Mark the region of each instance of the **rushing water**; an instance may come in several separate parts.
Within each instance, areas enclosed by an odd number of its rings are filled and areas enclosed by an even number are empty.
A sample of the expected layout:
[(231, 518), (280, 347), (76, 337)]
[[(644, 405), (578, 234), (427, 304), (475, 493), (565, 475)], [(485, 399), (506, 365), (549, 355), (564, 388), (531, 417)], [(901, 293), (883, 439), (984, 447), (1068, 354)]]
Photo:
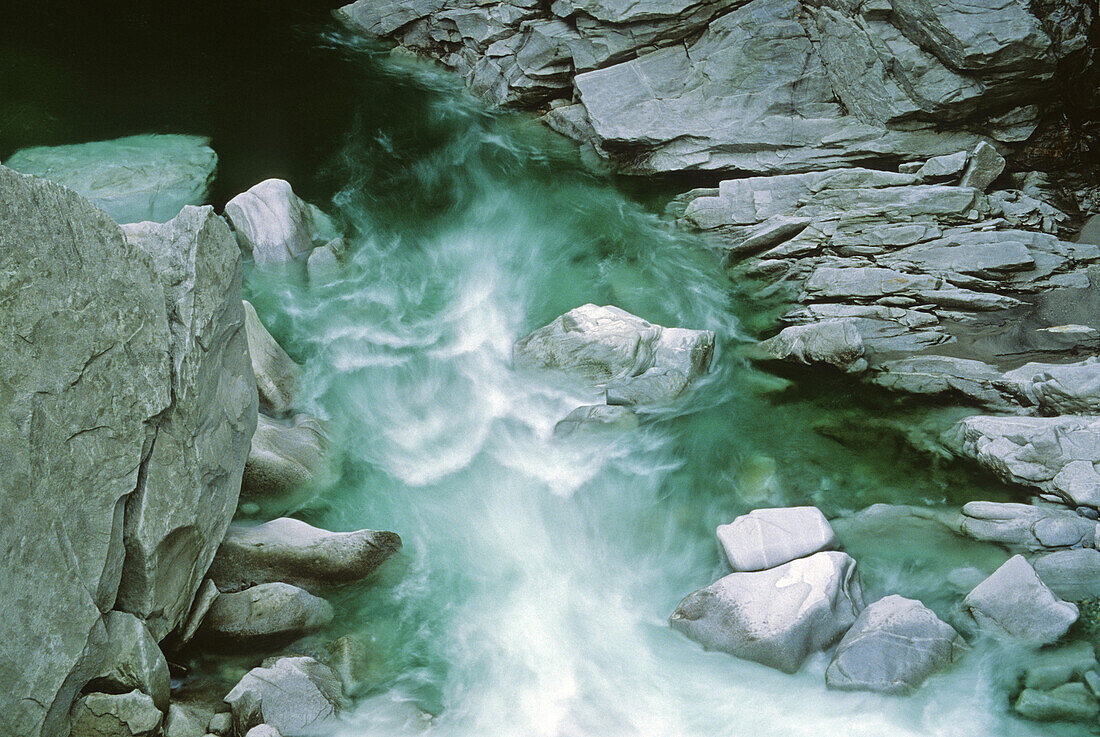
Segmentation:
[[(292, 164), (272, 162), (267, 137), (250, 150), (247, 132), (258, 122), (238, 111), (218, 120), (226, 196), (265, 176), (296, 174), (295, 188), (315, 195), (348, 232), (348, 260), (331, 280), (309, 283), (302, 274), (249, 273), (245, 289), (271, 330), (305, 367), (303, 408), (328, 420), (338, 456), (333, 474), (296, 513), (327, 529), (379, 528), (400, 532), (406, 547), (367, 587), (341, 593), (332, 634), (353, 633), (371, 643), (371, 685), (337, 733), (376, 737), (418, 733), (501, 737), (785, 735), (1032, 735), (1037, 727), (1010, 718), (1001, 683), (1012, 656), (981, 646), (910, 699), (827, 692), (822, 678), (828, 657), (819, 654), (794, 677), (702, 648), (669, 629), (665, 619), (684, 595), (724, 575), (713, 528), (754, 507), (812, 503), (836, 517), (878, 502), (936, 505), (1005, 497), (1006, 489), (934, 452), (933, 435), (949, 425), (953, 411), (914, 407), (825, 375), (769, 375), (747, 361), (743, 349), (768, 322), (766, 305), (750, 301), (728, 280), (712, 247), (683, 233), (617, 189), (613, 180), (585, 171), (573, 146), (525, 116), (489, 112), (446, 74), (339, 36), (309, 31), (294, 36), (315, 62), (312, 73), (342, 76), (314, 99), (340, 101), (316, 127), (316, 143), (294, 142)], [(714, 330), (719, 340), (712, 373), (676, 405), (645, 415), (638, 431), (557, 439), (551, 429), (570, 410), (595, 398), (552, 377), (515, 372), (510, 347), (518, 336), (585, 302), (613, 304), (662, 324)], [(983, 546), (891, 535), (846, 539), (861, 564), (869, 599), (894, 591), (920, 598), (948, 618), (961, 595), (946, 582), (946, 572), (966, 565), (989, 571), (1005, 557)], [(121, 125), (95, 128), (117, 136), (136, 131)]]

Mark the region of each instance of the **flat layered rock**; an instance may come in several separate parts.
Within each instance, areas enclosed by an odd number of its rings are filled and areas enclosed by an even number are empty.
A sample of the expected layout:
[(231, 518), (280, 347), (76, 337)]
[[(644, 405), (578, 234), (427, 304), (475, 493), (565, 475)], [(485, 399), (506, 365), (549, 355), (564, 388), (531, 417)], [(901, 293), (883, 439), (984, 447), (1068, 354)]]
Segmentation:
[(967, 595), (963, 602), (963, 612), (978, 629), (994, 635), (1005, 636), (1036, 645), (1048, 644), (1062, 637), (1078, 617), (1078, 608), (1074, 604), (1061, 600), (1041, 581), (1033, 568), (1022, 556), (1016, 554)]
[(758, 509), (737, 518), (729, 524), (717, 526), (716, 534), (734, 571), (747, 572), (767, 569), (837, 546), (837, 538), (829, 523), (818, 508), (808, 507), (795, 507)]
[(965, 644), (956, 631), (920, 602), (892, 594), (873, 603), (862, 611), (850, 630), (843, 637), (826, 671), (826, 682), (829, 688), (897, 694), (907, 693), (920, 686), (929, 676), (947, 666), (955, 659)]
[(134, 223), (144, 221), (165, 222), (174, 218), (185, 205), (201, 205), (206, 201), (213, 181), (218, 159), (207, 138), (187, 135), (138, 135), (118, 139), (60, 146), (28, 148), (16, 151), (3, 164), (14, 170), (52, 180), (72, 189), (106, 212), (119, 223)]
[(208, 574), (222, 592), (237, 591), (257, 584), (283, 582), (310, 590), (362, 580), (368, 576), (402, 547), (398, 534), (365, 529), (352, 532), (329, 532), (295, 519), (280, 518), (257, 526), (231, 525), (209, 570)]
[(766, 357), (811, 365), (820, 364), (830, 365), (848, 372), (859, 373), (867, 369), (868, 363), (865, 358), (866, 349), (855, 319), (849, 318), (825, 320), (807, 325), (798, 325), (785, 328), (777, 335), (759, 344), (760, 353)]
[(224, 699), (232, 709), (233, 725), (237, 734), (245, 734), (250, 729), (261, 724), (268, 724), (284, 737), (311, 737), (331, 727), (340, 709), (342, 694), (340, 681), (328, 667), (310, 657), (283, 657), (248, 672)]
[(853, 559), (841, 552), (821, 552), (765, 571), (731, 574), (685, 598), (670, 618), (671, 626), (711, 650), (718, 650), (790, 673), (794, 673), (811, 653), (826, 649), (836, 643), (855, 621), (863, 603)]
[(1097, 527), (1096, 522), (1069, 510), (1015, 503), (969, 502), (962, 509), (961, 532), (975, 539), (994, 542), (1031, 551), (1044, 551), (1062, 548), (1094, 547)]
[(1100, 704), (1093, 693), (1082, 683), (1069, 683), (1048, 691), (1026, 688), (1016, 700), (1014, 708), (1017, 713), (1025, 718), (1037, 721), (1066, 721), (1093, 722), (1100, 713)]

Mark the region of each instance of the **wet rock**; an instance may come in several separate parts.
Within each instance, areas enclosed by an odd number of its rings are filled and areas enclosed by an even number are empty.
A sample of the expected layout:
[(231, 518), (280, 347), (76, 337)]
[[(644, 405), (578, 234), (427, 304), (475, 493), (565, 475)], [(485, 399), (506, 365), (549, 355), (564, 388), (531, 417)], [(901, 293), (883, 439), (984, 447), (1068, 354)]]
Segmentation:
[(306, 415), (298, 415), (287, 421), (275, 420), (261, 413), (258, 417), (256, 432), (252, 437), (251, 445), (244, 471), (241, 496), (253, 499), (277, 498), (310, 483), (327, 468), (327, 448), (326, 435), (320, 421)]
[(827, 687), (842, 690), (861, 690), (895, 694), (906, 693), (918, 687), (932, 674), (950, 664), (964, 647), (964, 642), (955, 630), (918, 601), (894, 595), (876, 601), (864, 609), (840, 642), (826, 672)]
[(738, 517), (732, 523), (717, 526), (716, 534), (734, 571), (745, 572), (768, 569), (823, 550), (835, 548), (837, 539), (830, 525), (820, 510), (814, 506), (758, 509)]
[(787, 327), (776, 336), (761, 343), (759, 347), (763, 355), (774, 359), (794, 361), (805, 364), (828, 364), (852, 373), (859, 373), (867, 369), (868, 364), (864, 356), (866, 352), (862, 337), (852, 318), (826, 320), (817, 323)]
[(282, 582), (310, 590), (362, 580), (368, 576), (401, 548), (401, 539), (397, 534), (366, 529), (350, 532), (329, 532), (295, 519), (281, 518), (257, 526), (231, 525), (209, 570), (208, 574), (222, 592), (238, 591), (258, 584)]
[(250, 670), (224, 699), (232, 708), (234, 729), (241, 735), (259, 724), (268, 724), (285, 737), (310, 737), (324, 729), (336, 718), (342, 698), (340, 682), (331, 669), (312, 658), (304, 657), (283, 657), (275, 659), (268, 665)]
[(1091, 598), (1100, 598), (1100, 552), (1092, 548), (1081, 548), (1069, 550), (1060, 550), (1037, 557), (1032, 562), (1038, 576), (1057, 596), (1070, 601), (1079, 601)]
[(962, 532), (977, 540), (993, 541), (1012, 547), (1020, 547), (1030, 551), (1042, 551), (1061, 548), (1093, 547), (1097, 524), (1069, 510), (1013, 503), (971, 502), (963, 506)]
[(254, 308), (248, 301), (244, 301), (245, 323), (249, 352), (259, 394), (259, 399), (264, 409), (277, 414), (283, 414), (291, 411), (300, 368), (274, 339), (261, 322)]
[(601, 307), (587, 303), (566, 313), (547, 325), (518, 340), (513, 347), (513, 357), (516, 367), (561, 371), (595, 388), (605, 388), (622, 403), (666, 401), (675, 397), (693, 380), (708, 371), (714, 347), (714, 333), (655, 325), (613, 306)]
[(307, 272), (311, 283), (323, 283), (338, 271), (339, 265), (339, 254), (342, 249), (342, 239), (337, 239), (314, 249), (310, 254), (307, 260)]
[(1024, 688), (1048, 691), (1071, 681), (1082, 679), (1086, 673), (1096, 669), (1098, 665), (1092, 643), (1080, 641), (1051, 650), (1042, 650), (1028, 658), (1023, 675)]
[(92, 682), (95, 687), (113, 692), (123, 692), (137, 689), (151, 697), (157, 709), (162, 711), (168, 708), (170, 693), (170, 682), (168, 665), (157, 643), (140, 620), (128, 613), (113, 611), (106, 615), (108, 642), (104, 661)]
[(1046, 644), (1059, 639), (1078, 618), (1077, 606), (1057, 598), (1039, 578), (1029, 563), (1022, 556), (1018, 555), (1010, 559), (967, 595), (963, 602), (963, 612), (978, 629), (997, 635), (1003, 635), (1034, 644)]
[(1034, 689), (1025, 689), (1017, 699), (1014, 708), (1017, 713), (1028, 719), (1039, 721), (1073, 721), (1092, 722), (1100, 711), (1100, 705), (1083, 683), (1069, 683), (1048, 691), (1042, 691)]
[(16, 171), (49, 179), (72, 189), (106, 212), (119, 223), (134, 223), (144, 221), (166, 222), (176, 216), (185, 205), (202, 205), (206, 200), (213, 181), (218, 159), (207, 138), (187, 135), (138, 135), (118, 139), (60, 146), (26, 148), (13, 153), (3, 164)]
[(223, 593), (215, 599), (199, 630), (199, 634), (215, 640), (231, 642), (238, 646), (260, 646), (279, 641), (289, 641), (320, 630), (332, 622), (333, 609), (327, 601), (312, 595), (303, 589), (284, 583), (266, 583), (233, 593)]
[(244, 737), (282, 737), (281, 733), (273, 726), (266, 724), (260, 724), (250, 729)]
[(1003, 379), (1002, 373), (990, 365), (980, 361), (946, 356), (919, 355), (882, 363), (876, 367), (876, 372), (871, 378), (871, 382), (892, 390), (915, 394), (936, 395), (956, 395), (972, 400), (986, 407), (995, 408), (1016, 407), (997, 387)]
[(638, 416), (627, 407), (614, 405), (588, 405), (576, 408), (555, 425), (553, 432), (555, 436), (563, 437), (579, 432), (584, 432), (598, 430), (610, 430), (629, 431), (639, 428)]
[(71, 737), (150, 737), (159, 731), (163, 716), (148, 695), (135, 690), (128, 693), (118, 694), (91, 693), (81, 698), (73, 707)]
[(197, 725), (187, 712), (176, 704), (172, 704), (167, 711), (163, 731), (163, 737), (202, 737), (204, 730)]
[(234, 229), (241, 249), (252, 257), (257, 266), (286, 264), (306, 257), (313, 248), (312, 217), (307, 204), (294, 193), (289, 183), (280, 179), (269, 179), (255, 185), (226, 203), (225, 215)]
[(670, 618), (671, 626), (709, 649), (719, 650), (790, 673), (794, 673), (811, 653), (825, 649), (836, 643), (854, 622), (863, 603), (853, 561), (846, 553), (821, 552), (765, 571), (731, 574), (685, 598)]
[(346, 635), (328, 644), (325, 664), (329, 666), (342, 682), (344, 695), (355, 696), (370, 686), (370, 656), (367, 646), (357, 637)]
[(966, 169), (960, 181), (960, 186), (971, 187), (983, 191), (1003, 172), (1006, 164), (1005, 160), (990, 143), (982, 141), (972, 152)]

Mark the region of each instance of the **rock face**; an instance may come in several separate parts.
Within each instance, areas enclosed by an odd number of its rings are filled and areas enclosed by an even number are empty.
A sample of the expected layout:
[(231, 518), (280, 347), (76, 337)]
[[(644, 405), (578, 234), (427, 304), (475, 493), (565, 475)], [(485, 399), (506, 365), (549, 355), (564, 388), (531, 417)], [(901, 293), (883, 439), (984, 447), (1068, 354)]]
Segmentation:
[(250, 302), (244, 301), (246, 336), (260, 402), (265, 411), (278, 415), (287, 413), (291, 411), (300, 368), (270, 334), (264, 326)]
[(232, 642), (237, 646), (254, 646), (292, 640), (320, 630), (332, 622), (333, 610), (328, 602), (297, 587), (283, 583), (266, 583), (235, 593), (223, 593), (216, 598), (199, 628), (199, 633), (215, 640)]
[(163, 715), (155, 706), (149, 696), (136, 690), (122, 694), (91, 693), (80, 699), (73, 708), (71, 737), (151, 737), (156, 734), (161, 724)]
[(244, 471), (242, 495), (254, 499), (279, 497), (309, 483), (325, 469), (327, 461), (326, 436), (320, 421), (305, 415), (298, 415), (285, 422), (260, 414)]
[(1018, 555), (1010, 559), (966, 596), (963, 603), (963, 611), (979, 629), (995, 634), (1009, 637), (1035, 644), (1047, 644), (1060, 638), (1078, 618), (1077, 606), (1057, 598), (1039, 578), (1030, 564), (1022, 556)]
[(119, 223), (148, 221), (164, 222), (174, 218), (185, 205), (201, 205), (206, 201), (217, 165), (217, 157), (206, 138), (186, 135), (137, 135), (113, 140), (61, 146), (27, 148), (16, 152), (4, 162), (5, 166), (20, 172), (52, 180), (71, 188), (105, 211)]
[(610, 404), (652, 403), (672, 399), (682, 392), (690, 382), (708, 370), (714, 349), (714, 336), (712, 332), (657, 326), (616, 307), (587, 304), (566, 313), (547, 325), (518, 340), (512, 350), (516, 367), (560, 371), (592, 387), (606, 390)]
[(848, 555), (838, 552), (821, 552), (765, 571), (731, 574), (685, 598), (670, 618), (670, 625), (710, 649), (719, 650), (790, 673), (797, 671), (807, 656), (835, 644), (854, 622), (863, 605), (861, 590), (855, 572), (855, 563)]
[(307, 258), (313, 247), (313, 215), (308, 205), (295, 195), (289, 183), (280, 179), (270, 179), (259, 183), (230, 200), (225, 206), (225, 215), (235, 230), (242, 250), (251, 256), (257, 266), (284, 264)]
[(342, 697), (340, 682), (330, 669), (312, 658), (304, 657), (286, 657), (277, 659), (269, 665), (249, 671), (224, 699), (232, 708), (234, 727), (237, 734), (244, 734), (253, 727), (263, 723), (275, 728), (284, 737), (310, 737), (318, 733), (336, 716)]
[(919, 602), (893, 594), (873, 603), (863, 610), (852, 627), (842, 639), (826, 672), (826, 682), (829, 687), (842, 690), (862, 690), (895, 694), (906, 693), (918, 687), (933, 673), (950, 664), (965, 644), (954, 629)]
[(837, 547), (837, 538), (825, 517), (816, 507), (790, 507), (758, 509), (737, 518), (730, 524), (717, 526), (716, 534), (734, 571), (745, 572), (768, 569), (820, 551)]
[(226, 225), (209, 207), (188, 207), (167, 224), (142, 223), (124, 227), (127, 239), (150, 256), (164, 284), (170, 333), (173, 407), (160, 418), (144, 476), (126, 504), (126, 555), (117, 607), (142, 617), (158, 640), (181, 623), (236, 509), (244, 466), (256, 420), (257, 398), (244, 327), (245, 317), (240, 298), (241, 265), (239, 252)]
[(310, 590), (362, 580), (402, 547), (398, 534), (364, 529), (345, 533), (324, 531), (296, 519), (280, 518), (254, 527), (235, 525), (230, 527), (208, 573), (222, 592), (235, 591), (262, 583), (284, 582)]

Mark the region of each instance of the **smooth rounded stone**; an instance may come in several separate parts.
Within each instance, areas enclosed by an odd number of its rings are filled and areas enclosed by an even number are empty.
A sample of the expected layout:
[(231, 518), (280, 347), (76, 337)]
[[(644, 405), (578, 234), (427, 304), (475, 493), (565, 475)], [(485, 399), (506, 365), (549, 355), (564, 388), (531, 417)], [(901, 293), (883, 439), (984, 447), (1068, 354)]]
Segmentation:
[(144, 472), (126, 504), (126, 558), (115, 608), (137, 614), (158, 641), (182, 623), (237, 506), (242, 476), (256, 422), (257, 392), (248, 354), (244, 312), (241, 299), (242, 258), (224, 221), (209, 207), (186, 207), (168, 223), (139, 223), (122, 227), (127, 240), (149, 255), (162, 281), (171, 336), (170, 357), (173, 405), (160, 418)]
[(1083, 683), (1068, 683), (1048, 691), (1025, 689), (1019, 696), (1014, 706), (1016, 712), (1025, 718), (1037, 721), (1071, 721), (1092, 722), (1100, 711), (1100, 704)]
[[(519, 339), (513, 346), (513, 361), (518, 368), (561, 371), (593, 387), (621, 393), (629, 403), (666, 401), (678, 395), (691, 381), (708, 371), (714, 348), (714, 332), (676, 328), (668, 328), (653, 324), (616, 307), (587, 304), (563, 314), (549, 324)], [(640, 380), (638, 395), (632, 399), (623, 382)], [(669, 382), (670, 372), (677, 372), (685, 379)], [(648, 379), (641, 378), (651, 370), (658, 370)]]
[(1042, 551), (1061, 548), (1072, 548), (1093, 545), (1097, 523), (1069, 510), (1015, 503), (979, 502), (968, 502), (962, 509), (961, 531), (974, 539), (997, 542), (1008, 546), (1021, 547), (1030, 551)]
[(757, 509), (738, 517), (728, 524), (717, 526), (716, 535), (734, 572), (748, 572), (768, 569), (823, 550), (835, 548), (837, 544), (836, 535), (822, 512), (814, 506)]
[(78, 700), (72, 710), (71, 737), (149, 737), (157, 732), (162, 722), (163, 714), (154, 704), (151, 697), (136, 690), (121, 694), (90, 693)]
[(1035, 558), (1032, 562), (1038, 576), (1056, 595), (1066, 600), (1075, 601), (1100, 597), (1100, 552), (1092, 547), (1052, 552)]
[(323, 426), (317, 419), (304, 415), (297, 415), (287, 421), (276, 420), (261, 413), (258, 417), (256, 432), (252, 437), (251, 446), (243, 476), (241, 494), (243, 498), (260, 499), (278, 497), (310, 483), (327, 468), (327, 442)]
[(273, 726), (266, 724), (261, 724), (251, 728), (246, 734), (245, 737), (282, 737), (281, 733)]
[(585, 405), (577, 408), (556, 424), (552, 433), (557, 437), (568, 436), (578, 432), (585, 432), (605, 430), (624, 431), (636, 430), (640, 425), (636, 414), (627, 407), (614, 405)]
[(93, 687), (113, 691), (127, 691), (136, 689), (150, 696), (157, 708), (163, 711), (168, 708), (170, 693), (170, 678), (167, 662), (156, 641), (150, 634), (141, 620), (128, 613), (113, 611), (106, 615), (108, 642), (104, 661), (92, 682)]
[(0, 548), (6, 555), (0, 578), (0, 681), (7, 697), (0, 711), (0, 733), (25, 737), (67, 735), (70, 710), (80, 691), (99, 669), (108, 641), (102, 613), (113, 609), (125, 557), (124, 532), (127, 500), (138, 484), (158, 416), (170, 406), (169, 332), (163, 291), (148, 254), (126, 241), (117, 223), (78, 194), (55, 183), (0, 167), (0, 342), (0, 386), (4, 387), (0, 420), (0, 453), (3, 459), (0, 490), (6, 522), (0, 526)]
[(233, 715), (229, 712), (223, 712), (212, 715), (208, 723), (208, 731), (213, 734), (226, 735), (233, 729)]
[(718, 650), (790, 673), (796, 672), (807, 657), (836, 643), (855, 621), (863, 603), (854, 560), (844, 552), (821, 552), (765, 571), (730, 574), (711, 585), (685, 597), (670, 618), (670, 625), (710, 650)]
[(977, 629), (992, 634), (1006, 636), (1033, 644), (1047, 644), (1060, 638), (1079, 617), (1077, 605), (1059, 599), (1039, 578), (1032, 567), (1023, 556), (1016, 554), (968, 594), (963, 601), (963, 613)]
[(168, 708), (162, 733), (164, 737), (202, 737), (205, 731), (197, 724), (186, 711), (176, 704), (172, 704)]
[(269, 333), (260, 320), (253, 306), (247, 301), (243, 301), (245, 313), (245, 326), (253, 372), (255, 376), (261, 406), (276, 414), (283, 414), (291, 411), (296, 387), (301, 369)]
[(971, 187), (983, 191), (1005, 170), (1006, 161), (991, 144), (983, 141), (977, 145), (971, 154), (967, 167), (960, 181), (960, 186)]
[(222, 592), (237, 591), (259, 584), (282, 582), (310, 590), (362, 580), (371, 574), (385, 561), (401, 549), (401, 540), (397, 533), (364, 529), (352, 532), (332, 532), (316, 528), (297, 519), (280, 518), (255, 526), (231, 525), (208, 572)]
[(234, 728), (238, 734), (246, 734), (251, 728), (260, 724), (267, 724), (276, 729), (284, 737), (312, 737), (325, 729), (336, 717), (342, 701), (341, 683), (330, 668), (310, 657), (281, 657), (264, 666), (250, 670), (224, 699), (232, 708)]
[(60, 146), (27, 148), (17, 151), (3, 163), (11, 169), (55, 181), (79, 193), (120, 223), (134, 223), (144, 221), (166, 222), (176, 216), (185, 205), (202, 205), (207, 199), (217, 166), (217, 155), (209, 146), (209, 138), (189, 135), (137, 135), (117, 139)]
[(874, 602), (862, 611), (856, 621), (842, 639), (826, 671), (826, 682), (829, 688), (897, 694), (907, 693), (918, 687), (932, 674), (950, 664), (966, 645), (955, 630), (919, 601), (893, 595)]
[(810, 365), (823, 364), (831, 365), (851, 373), (860, 373), (868, 369), (868, 363), (864, 356), (866, 351), (861, 334), (853, 320), (846, 318), (839, 318), (803, 325), (786, 327), (777, 335), (759, 344), (759, 350), (766, 357)]
[(1023, 681), (1025, 688), (1049, 691), (1070, 681), (1082, 679), (1087, 672), (1095, 670), (1098, 666), (1093, 644), (1083, 641), (1079, 641), (1061, 647), (1049, 650), (1042, 650), (1029, 657), (1024, 670)]
[(969, 159), (969, 153), (965, 151), (960, 151), (956, 153), (930, 158), (915, 173), (923, 180), (942, 180), (949, 179), (961, 173), (966, 166)]
[(344, 695), (354, 696), (366, 689), (370, 684), (371, 663), (369, 650), (360, 638), (349, 635), (345, 635), (326, 645), (327, 655), (324, 660), (342, 682)]
[(261, 646), (272, 642), (295, 639), (320, 630), (329, 625), (333, 618), (333, 607), (325, 600), (311, 594), (303, 589), (284, 583), (265, 583), (234, 593), (222, 593), (213, 603), (199, 630), (200, 635), (219, 641), (228, 641), (240, 646)]
[(230, 200), (225, 207), (225, 215), (236, 232), (238, 242), (245, 253), (250, 255), (257, 266), (286, 264), (305, 257), (313, 248), (311, 213), (306, 203), (296, 196), (289, 183), (280, 179), (269, 179), (259, 183)]

